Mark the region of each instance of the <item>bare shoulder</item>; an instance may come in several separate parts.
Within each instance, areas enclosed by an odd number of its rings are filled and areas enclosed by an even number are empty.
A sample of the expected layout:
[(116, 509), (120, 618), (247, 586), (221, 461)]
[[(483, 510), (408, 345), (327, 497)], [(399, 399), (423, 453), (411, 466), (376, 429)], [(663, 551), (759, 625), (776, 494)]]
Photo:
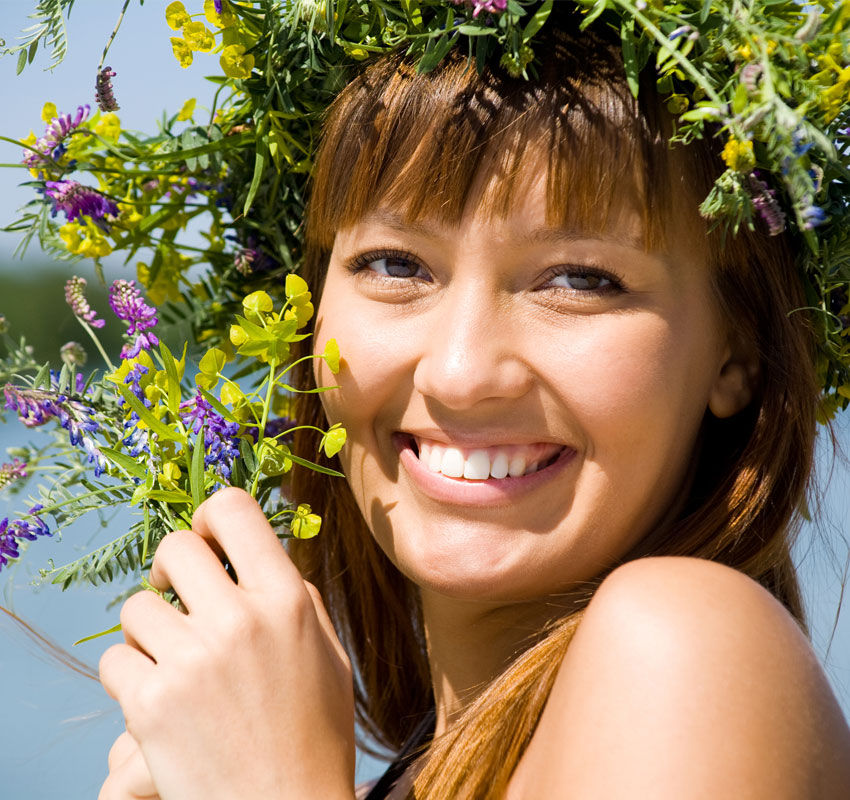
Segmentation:
[(850, 730), (807, 638), (783, 606), (762, 587), (738, 571), (703, 559), (662, 557), (634, 561), (614, 571), (597, 591), (565, 658), (534, 737), (515, 774), (508, 797), (655, 798), (712, 798), (716, 797), (837, 800), (850, 796)]

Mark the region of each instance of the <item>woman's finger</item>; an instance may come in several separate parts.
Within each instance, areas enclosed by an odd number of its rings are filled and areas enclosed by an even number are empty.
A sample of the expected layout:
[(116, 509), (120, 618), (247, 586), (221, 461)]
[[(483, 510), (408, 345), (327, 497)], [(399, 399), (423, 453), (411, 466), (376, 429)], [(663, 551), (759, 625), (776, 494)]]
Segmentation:
[(205, 539), (217, 541), (235, 570), (240, 586), (251, 589), (269, 584), (278, 585), (283, 581), (301, 580), (297, 569), (289, 558), (257, 502), (246, 492), (240, 489), (228, 487), (211, 496), (196, 511), (193, 517), (193, 530)]
[(114, 771), (130, 757), (138, 748), (138, 743), (126, 730), (118, 736), (110, 749), (107, 759), (109, 770)]
[(178, 530), (166, 535), (158, 546), (149, 577), (149, 581), (153, 586), (162, 591), (172, 588), (190, 613), (199, 609), (212, 607), (213, 603), (233, 589), (233, 584), (220, 559), (203, 538), (193, 531)]
[(114, 769), (110, 764), (110, 772), (101, 789), (98, 800), (159, 800), (159, 795), (141, 751), (135, 743), (135, 740), (131, 740), (135, 746), (133, 751), (121, 762)]
[(108, 695), (119, 702), (126, 710), (125, 701), (132, 700), (134, 689), (144, 684), (151, 676), (155, 667), (153, 660), (139, 650), (126, 644), (116, 644), (106, 650), (101, 657), (99, 664), (100, 679), (103, 686)]
[(327, 640), (340, 660), (345, 664), (349, 664), (349, 659), (347, 654), (339, 639), (335, 629), (324, 605), (323, 600), (319, 591), (313, 584), (305, 581), (304, 584), (311, 599), (314, 607), (317, 619), (324, 633)]
[(120, 620), (126, 643), (140, 650), (155, 661), (159, 661), (162, 655), (172, 652), (184, 642), (187, 636), (188, 623), (186, 616), (152, 591), (141, 591), (130, 597), (121, 608)]

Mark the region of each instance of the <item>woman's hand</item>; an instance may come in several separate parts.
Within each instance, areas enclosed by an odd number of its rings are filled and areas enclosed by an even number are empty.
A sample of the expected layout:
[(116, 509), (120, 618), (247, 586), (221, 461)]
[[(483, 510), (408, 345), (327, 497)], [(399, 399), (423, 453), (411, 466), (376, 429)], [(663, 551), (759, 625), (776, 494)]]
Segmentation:
[[(268, 798), (353, 798), (354, 771), (353, 689), (350, 665), (315, 588), (305, 583), (281, 546), (257, 503), (245, 491), (229, 488), (216, 493), (195, 511), (192, 531), (175, 531), (164, 538), (157, 551), (149, 579), (157, 589), (174, 588), (189, 613), (183, 614), (152, 592), (139, 592), (122, 607), (121, 620), (126, 642), (106, 650), (99, 665), (105, 690), (122, 705), (128, 733), (138, 744), (161, 800), (181, 800), (247, 797)], [(234, 583), (220, 559), (228, 560), (239, 579)], [(122, 797), (117, 788), (109, 797)]]

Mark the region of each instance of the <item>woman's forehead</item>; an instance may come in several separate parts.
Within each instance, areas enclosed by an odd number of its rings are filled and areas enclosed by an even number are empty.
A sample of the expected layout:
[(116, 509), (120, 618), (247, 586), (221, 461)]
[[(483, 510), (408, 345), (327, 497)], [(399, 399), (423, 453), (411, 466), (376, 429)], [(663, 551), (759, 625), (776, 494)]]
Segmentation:
[(485, 162), (468, 191), (460, 214), (444, 215), (439, 207), (416, 208), (415, 204), (397, 196), (374, 198), (374, 204), (360, 216), (340, 227), (345, 230), (375, 228), (426, 238), (447, 238), (473, 223), (484, 223), (492, 226), (493, 234), (518, 246), (559, 245), (582, 239), (596, 239), (616, 242), (640, 249), (647, 248), (647, 233), (644, 222), (645, 211), (636, 178), (624, 175), (616, 191), (606, 198), (599, 195), (595, 198), (577, 197), (587, 193), (586, 180), (576, 180), (576, 192), (567, 194), (567, 205), (559, 206), (552, 195), (547, 165), (543, 155), (527, 160), (522, 169), (507, 180), (503, 171)]

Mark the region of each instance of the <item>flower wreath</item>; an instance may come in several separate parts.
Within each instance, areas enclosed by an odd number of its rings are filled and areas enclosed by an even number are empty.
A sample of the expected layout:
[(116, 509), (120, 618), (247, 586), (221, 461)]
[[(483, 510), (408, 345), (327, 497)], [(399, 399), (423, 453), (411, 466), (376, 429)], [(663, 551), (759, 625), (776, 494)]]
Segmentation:
[[(20, 488), (38, 463), (61, 454), (63, 465), (39, 486), (28, 513), (0, 521), (0, 568), (18, 557), (28, 542), (100, 507), (130, 503), (142, 512), (128, 533), (65, 565), (42, 570), (42, 578), (66, 586), (78, 581), (98, 582), (148, 567), (157, 542), (220, 484), (242, 486), (259, 499), (283, 535), (312, 536), (321, 523), (311, 509), (279, 495), (280, 476), (295, 464), (339, 474), (291, 451), (288, 443), (297, 423), (288, 418), (290, 351), (313, 312), (309, 289), (298, 275), (305, 193), (322, 113), (340, 90), (373, 58), (400, 49), (417, 59), (419, 72), (431, 71), (453, 48), (460, 48), (479, 69), (494, 62), (513, 76), (535, 77), (535, 42), (553, 10), (553, 0), (289, 0), (197, 0), (171, 3), (165, 11), (174, 55), (182, 67), (218, 54), (217, 92), (209, 117), (197, 122), (193, 99), (165, 120), (158, 134), (148, 136), (121, 130), (112, 69), (103, 61), (131, 1), (126, 0), (95, 75), (95, 112), (87, 104), (61, 114), (50, 102), (44, 106), (45, 133), (20, 140), (37, 195), (10, 227), (61, 257), (98, 260), (116, 250), (138, 260), (136, 281), (115, 281), (109, 305), (126, 327), (127, 343), (114, 365), (95, 334), (102, 321), (86, 302), (84, 278), (69, 279), (65, 298), (108, 366), (103, 378), (83, 371), (85, 352), (77, 342), (64, 346), (59, 374), (35, 362), (25, 346), (5, 334), (7, 354), (0, 362), (6, 407), (32, 428), (53, 421), (54, 440), (42, 449), (22, 451), (0, 469), (0, 484)], [(584, 16), (582, 26), (607, 24), (619, 32), (628, 84), (636, 96), (639, 73), (649, 68), (676, 122), (675, 140), (722, 136), (725, 167), (701, 206), (702, 215), (735, 232), (743, 225), (799, 239), (798, 264), (817, 331), (823, 422), (850, 401), (850, 0), (804, 3), (791, 0), (569, 0)], [(42, 46), (50, 46), (55, 64), (65, 55), (64, 16), (74, 0), (39, 0), (22, 42), (3, 51), (17, 54), (20, 72)], [(191, 339), (177, 355), (158, 339), (158, 320), (191, 319)], [(322, 431), (322, 450), (332, 457), (346, 442), (342, 427)], [(206, 247), (186, 245), (185, 226), (204, 215)], [(337, 370), (339, 353), (333, 340), (320, 357)], [(260, 383), (249, 391), (238, 379), (259, 371)], [(198, 355), (193, 382), (186, 367)]]

